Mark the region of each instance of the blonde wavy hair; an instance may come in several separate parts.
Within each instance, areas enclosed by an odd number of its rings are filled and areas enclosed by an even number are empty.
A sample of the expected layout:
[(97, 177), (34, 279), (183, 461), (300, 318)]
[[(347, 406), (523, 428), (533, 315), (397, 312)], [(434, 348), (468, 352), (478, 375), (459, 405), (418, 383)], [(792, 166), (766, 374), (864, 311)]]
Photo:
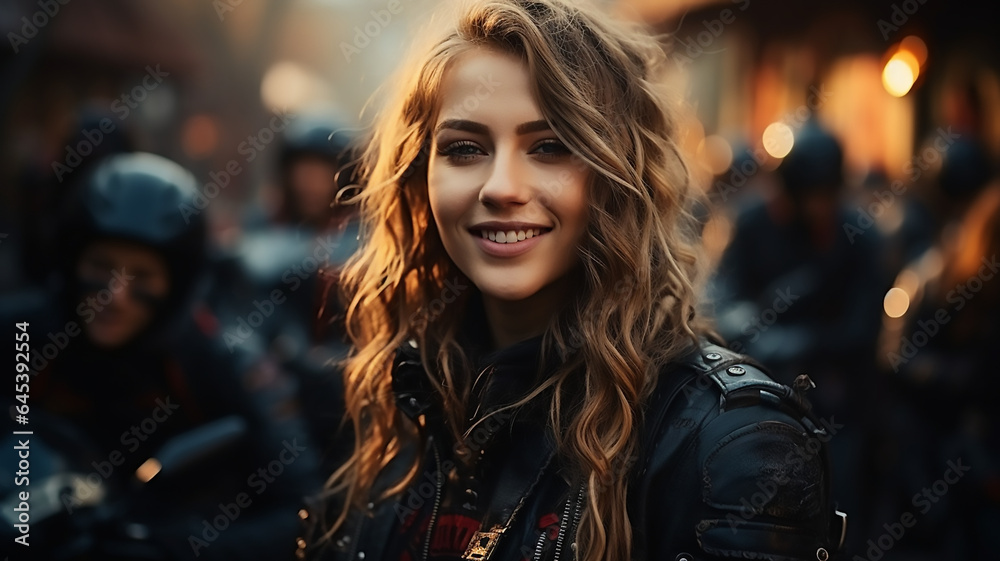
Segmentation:
[(631, 529), (626, 504), (630, 459), (636, 457), (644, 404), (663, 365), (695, 345), (704, 331), (696, 311), (704, 271), (699, 236), (691, 211), (701, 192), (693, 187), (677, 144), (677, 124), (661, 80), (666, 56), (655, 38), (637, 28), (613, 21), (599, 11), (565, 0), (468, 2), (413, 63), (406, 64), (377, 120), (360, 168), (365, 187), (349, 201), (359, 203), (363, 222), (363, 246), (347, 266), (342, 277), (348, 334), (354, 349), (343, 365), (347, 414), (356, 436), (354, 453), (330, 478), (327, 491), (344, 502), (326, 537), (343, 526), (351, 509), (403, 492), (418, 473), (420, 458), (415, 458), (408, 474), (372, 498), (375, 477), (409, 445), (423, 443), (424, 431), (398, 412), (390, 381), (396, 349), (410, 339), (416, 340), (431, 382), (442, 403), (446, 423), (458, 443), (469, 429), (466, 415), (472, 382), (468, 358), (455, 338), (469, 292), (440, 311), (428, 312), (431, 303), (441, 295), (446, 279), (465, 278), (446, 254), (430, 211), (426, 181), (431, 135), (440, 106), (442, 81), (455, 57), (474, 48), (489, 48), (518, 57), (527, 67), (537, 103), (556, 135), (593, 171), (589, 189), (589, 224), (579, 252), (583, 280), (572, 302), (545, 328), (543, 350), (560, 356), (562, 366), (522, 401), (549, 399), (550, 421), (561, 458), (585, 489), (586, 500), (577, 536), (577, 557), (589, 561), (630, 559)]

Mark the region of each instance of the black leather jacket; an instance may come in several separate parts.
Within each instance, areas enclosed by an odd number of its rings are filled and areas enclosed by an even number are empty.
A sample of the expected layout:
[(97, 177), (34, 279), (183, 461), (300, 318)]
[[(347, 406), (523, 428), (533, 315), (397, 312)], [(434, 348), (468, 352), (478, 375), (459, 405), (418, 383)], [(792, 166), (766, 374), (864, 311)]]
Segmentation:
[[(230, 352), (218, 338), (205, 333), (184, 313), (175, 336), (145, 347), (105, 351), (88, 345), (78, 317), (60, 315), (56, 297), (43, 291), (29, 291), (0, 298), (0, 331), (7, 340), (15, 340), (15, 322), (27, 322), (31, 345), (30, 401), (33, 461), (42, 468), (31, 474), (31, 497), (42, 507), (33, 509), (32, 550), (27, 559), (196, 559), (200, 561), (240, 559), (285, 559), (292, 555), (301, 524), (296, 513), (303, 497), (319, 487), (313, 447), (283, 386), (284, 376), (245, 347)], [(140, 485), (135, 471), (174, 437), (190, 437), (194, 429), (227, 417), (241, 420), (247, 434), (232, 444), (204, 447), (204, 454), (191, 456), (190, 465)], [(0, 390), (4, 411), (14, 412), (14, 383)], [(9, 499), (17, 490), (13, 476), (0, 481), (0, 498)], [(11, 454), (0, 459), (0, 471), (11, 474), (18, 458)], [(8, 525), (0, 534), (7, 544), (13, 528)], [(63, 341), (64, 347), (50, 360), (56, 341)], [(173, 452), (199, 445), (189, 439)], [(281, 468), (281, 477), (273, 476), (274, 466)], [(66, 481), (87, 482), (67, 487)], [(212, 441), (202, 437), (200, 447)], [(45, 502), (47, 495), (60, 502)]]
[[(700, 560), (721, 559), (826, 560), (840, 547), (847, 520), (831, 506), (826, 442), (836, 434), (836, 422), (815, 418), (801, 392), (772, 381), (757, 363), (717, 345), (707, 343), (665, 368), (645, 411), (640, 456), (631, 464), (628, 505), (633, 531), (633, 559)], [(483, 549), (465, 558), (503, 560), (554, 560), (575, 558), (575, 535), (584, 499), (581, 486), (567, 480), (558, 458), (546, 460), (555, 453), (551, 438), (532, 415), (517, 415), (502, 438), (490, 439), (484, 446), (501, 448), (490, 509), (493, 520), (507, 521), (512, 510), (518, 510), (507, 530), (496, 541), (487, 534), (477, 534)], [(393, 543), (409, 513), (430, 506), (432, 529), (451, 461), (449, 439), (430, 422), (422, 471), (409, 490), (393, 500), (369, 503), (367, 512), (355, 516), (325, 547), (318, 543), (306, 548), (311, 559), (364, 560), (398, 559)], [(434, 416), (434, 397), (421, 382), (426, 376), (414, 350), (400, 352), (393, 376), (398, 408), (408, 417)], [(434, 556), (429, 545), (423, 547), (423, 559)], [(802, 377), (795, 386), (812, 384)], [(394, 482), (402, 472), (397, 471), (389, 476)], [(483, 554), (494, 543), (492, 555)], [(482, 531), (493, 526), (484, 522)]]

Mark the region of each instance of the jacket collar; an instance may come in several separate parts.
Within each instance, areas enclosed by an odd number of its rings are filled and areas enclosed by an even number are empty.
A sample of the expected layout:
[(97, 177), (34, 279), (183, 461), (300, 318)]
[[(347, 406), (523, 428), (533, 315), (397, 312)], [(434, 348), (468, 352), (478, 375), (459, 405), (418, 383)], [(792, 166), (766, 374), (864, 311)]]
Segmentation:
[(421, 360), (419, 350), (415, 340), (410, 340), (398, 348), (396, 354), (392, 371), (392, 386), (398, 409), (415, 422), (422, 415), (428, 414), (436, 402), (435, 393)]
[[(482, 373), (484, 385), (474, 398), (481, 400), (483, 410), (487, 410), (513, 402), (527, 393), (529, 389), (538, 383), (537, 375), (542, 346), (542, 335), (537, 336), (496, 351), (490, 350), (489, 330), (482, 304), (481, 296), (477, 293), (470, 295), (463, 318), (458, 342), (468, 354), (473, 371), (469, 373), (475, 380)], [(430, 381), (421, 357), (417, 341), (411, 339), (397, 349), (392, 372), (392, 385), (398, 408), (413, 421), (423, 415), (434, 416), (439, 413), (439, 398)], [(552, 372), (560, 363), (557, 357), (549, 357), (546, 372)]]

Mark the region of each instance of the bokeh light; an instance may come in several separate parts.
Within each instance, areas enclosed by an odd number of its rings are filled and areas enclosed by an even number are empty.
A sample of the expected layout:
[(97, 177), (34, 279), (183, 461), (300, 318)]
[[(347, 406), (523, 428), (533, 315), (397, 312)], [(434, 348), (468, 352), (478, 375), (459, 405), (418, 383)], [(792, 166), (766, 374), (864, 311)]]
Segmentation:
[(910, 298), (906, 291), (898, 287), (892, 287), (886, 294), (884, 298), (884, 309), (886, 314), (892, 318), (898, 318), (903, 316), (909, 308)]
[(261, 83), (261, 95), (264, 105), (274, 112), (296, 111), (316, 99), (322, 97), (322, 86), (314, 75), (308, 70), (299, 64), (285, 61), (277, 63), (270, 67), (265, 73)]
[(885, 66), (882, 77), (884, 86), (889, 93), (896, 97), (903, 97), (912, 87), (916, 78), (910, 66), (900, 59), (892, 58)]
[(923, 40), (916, 36), (911, 35), (904, 38), (900, 43), (900, 50), (911, 53), (915, 58), (919, 66), (923, 67), (926, 62), (928, 51), (926, 45)]
[(698, 149), (699, 160), (713, 175), (720, 175), (726, 172), (732, 164), (733, 160), (733, 151), (728, 141), (720, 135), (710, 135), (702, 140), (699, 144)]
[(778, 159), (784, 158), (791, 150), (794, 144), (794, 132), (787, 124), (780, 122), (774, 122), (767, 126), (763, 133), (762, 140), (765, 151), (771, 156)]
[(921, 69), (927, 58), (927, 48), (923, 41), (915, 36), (908, 36), (891, 50), (892, 54), (883, 69), (882, 78), (883, 84), (887, 92), (896, 97), (902, 97), (910, 91), (918, 79)]
[(161, 463), (153, 457), (147, 460), (136, 470), (135, 475), (138, 480), (143, 483), (147, 483), (161, 471), (162, 467)]
[(218, 148), (220, 137), (220, 126), (218, 121), (213, 115), (199, 114), (190, 117), (184, 122), (181, 135), (182, 148), (186, 155), (194, 159), (201, 159), (211, 155)]

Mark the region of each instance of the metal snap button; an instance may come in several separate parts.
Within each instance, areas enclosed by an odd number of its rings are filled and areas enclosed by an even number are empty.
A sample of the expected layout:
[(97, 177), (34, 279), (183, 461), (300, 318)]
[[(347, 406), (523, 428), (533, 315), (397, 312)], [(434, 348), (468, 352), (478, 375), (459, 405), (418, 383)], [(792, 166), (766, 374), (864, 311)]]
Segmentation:
[(713, 362), (717, 361), (722, 359), (722, 355), (716, 352), (710, 352), (704, 355), (705, 360)]
[(740, 366), (732, 366), (727, 369), (727, 373), (733, 376), (741, 376), (746, 374), (746, 370)]

